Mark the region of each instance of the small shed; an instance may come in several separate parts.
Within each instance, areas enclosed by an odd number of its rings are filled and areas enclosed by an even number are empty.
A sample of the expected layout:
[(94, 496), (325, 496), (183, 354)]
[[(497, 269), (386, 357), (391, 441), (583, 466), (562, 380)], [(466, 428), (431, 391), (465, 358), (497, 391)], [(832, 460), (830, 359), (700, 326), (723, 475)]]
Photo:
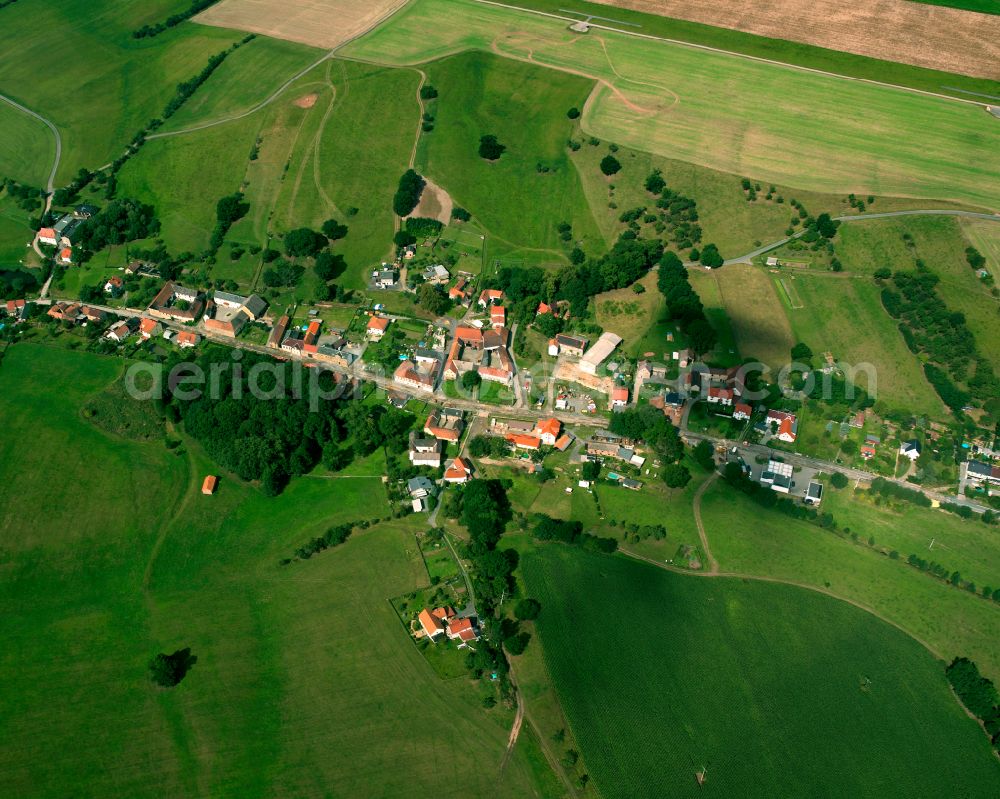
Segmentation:
[(217, 486), (218, 478), (214, 475), (209, 475), (204, 478), (202, 489), (202, 493), (205, 495), (211, 495), (215, 493)]

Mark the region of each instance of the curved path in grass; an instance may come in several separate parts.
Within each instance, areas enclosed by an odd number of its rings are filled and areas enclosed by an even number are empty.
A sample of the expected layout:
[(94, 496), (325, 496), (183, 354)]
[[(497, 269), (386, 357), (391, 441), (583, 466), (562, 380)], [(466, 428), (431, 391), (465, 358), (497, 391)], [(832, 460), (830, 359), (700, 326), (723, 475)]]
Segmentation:
[[(53, 164), (46, 185), (46, 191), (51, 195), (54, 188), (55, 177), (60, 163), (61, 158), (62, 146), (61, 137), (57, 128), (51, 121), (32, 110), (22, 105), (11, 98), (4, 95), (0, 94), (0, 100), (4, 101), (18, 110), (34, 118), (43, 123), (53, 133), (56, 149)], [(47, 200), (45, 210), (49, 211), (50, 200)]]
[[(990, 214), (986, 213), (951, 209), (913, 209), (879, 213), (847, 215), (834, 217), (835, 222), (851, 222), (910, 216), (951, 216), (1000, 222), (1000, 214)], [(742, 263), (750, 263), (752, 258), (762, 255), (804, 235), (806, 230), (802, 229), (792, 235), (772, 243), (765, 245), (743, 255), (724, 260), (723, 265), (728, 265)]]

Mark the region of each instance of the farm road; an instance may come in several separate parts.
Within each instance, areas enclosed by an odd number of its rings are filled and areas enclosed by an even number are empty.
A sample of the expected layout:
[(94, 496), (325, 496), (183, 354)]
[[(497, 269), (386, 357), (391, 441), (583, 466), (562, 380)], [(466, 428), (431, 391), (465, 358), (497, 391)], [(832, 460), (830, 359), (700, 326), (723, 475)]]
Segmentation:
[[(849, 215), (834, 217), (835, 221), (848, 223), (853, 222), (897, 217), (934, 215), (941, 216), (951, 216), (1000, 222), (1000, 214), (991, 214), (961, 210), (943, 209), (915, 209), (878, 213)], [(725, 260), (723, 265), (750, 263), (752, 259), (782, 246), (787, 243), (804, 235), (807, 230), (803, 229), (792, 235), (771, 243), (739, 256)]]

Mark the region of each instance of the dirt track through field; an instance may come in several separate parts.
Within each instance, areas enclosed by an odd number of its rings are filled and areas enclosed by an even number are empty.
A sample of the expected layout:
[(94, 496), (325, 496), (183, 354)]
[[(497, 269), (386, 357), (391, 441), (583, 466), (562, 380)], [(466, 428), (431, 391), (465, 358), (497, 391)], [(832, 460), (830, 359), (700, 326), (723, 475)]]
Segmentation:
[(698, 0), (594, 0), (604, 5), (624, 8), (833, 49), (865, 56), (973, 76), (1000, 79), (1000, 17), (904, 0), (876, 0), (859, 3), (845, 3), (835, 0)]
[(223, 0), (194, 17), (195, 21), (203, 24), (252, 32), (322, 48), (331, 49), (339, 46), (370, 29), (403, 6), (407, 0)]

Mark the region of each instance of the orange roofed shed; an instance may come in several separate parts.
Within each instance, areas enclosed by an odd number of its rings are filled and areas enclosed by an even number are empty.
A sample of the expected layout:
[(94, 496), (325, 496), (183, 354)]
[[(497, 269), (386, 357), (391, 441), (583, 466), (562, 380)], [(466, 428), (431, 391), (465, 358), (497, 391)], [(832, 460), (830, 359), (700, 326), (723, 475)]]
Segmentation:
[(217, 486), (218, 478), (213, 475), (209, 475), (204, 478), (202, 489), (202, 493), (206, 495), (210, 495), (214, 494)]

